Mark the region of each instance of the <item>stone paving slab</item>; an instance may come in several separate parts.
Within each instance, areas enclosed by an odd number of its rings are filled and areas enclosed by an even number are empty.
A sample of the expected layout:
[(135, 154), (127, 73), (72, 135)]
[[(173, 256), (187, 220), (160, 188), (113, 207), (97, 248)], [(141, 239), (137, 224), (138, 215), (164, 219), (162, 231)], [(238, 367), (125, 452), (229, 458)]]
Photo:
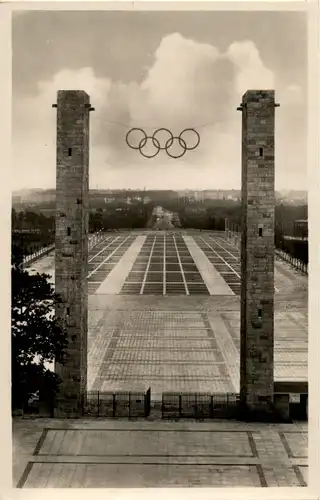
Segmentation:
[[(307, 367), (308, 359), (308, 339), (307, 310), (294, 313), (275, 313), (275, 381), (281, 381), (291, 380), (308, 381), (308, 371)], [(240, 312), (227, 312), (220, 315), (224, 323), (225, 327), (223, 338), (227, 348), (226, 355), (229, 355), (228, 362), (229, 370), (233, 370), (235, 374), (239, 373), (240, 333)], [(235, 348), (238, 352), (237, 359), (230, 354), (230, 352), (235, 352)], [(299, 327), (296, 323), (297, 317), (299, 320)], [(208, 318), (215, 318), (212, 314)]]
[[(56, 429), (47, 431), (44, 442), (38, 455), (80, 456), (129, 456), (133, 458), (137, 456), (169, 457), (190, 457), (202, 456), (205, 448), (205, 457), (233, 456), (236, 448), (237, 456), (252, 458), (256, 456), (256, 450), (251, 443), (253, 439), (245, 432), (238, 432), (236, 436), (236, 446), (230, 439), (229, 432), (203, 430), (199, 427), (199, 431), (187, 432), (171, 429), (170, 434), (170, 439), (167, 438), (168, 430), (159, 430), (155, 433), (152, 429), (141, 430), (137, 428), (127, 431), (123, 429), (105, 430), (62, 430)], [(122, 439), (125, 431), (127, 439)]]
[(292, 458), (283, 442), (283, 436), (294, 441), (301, 454), (307, 454), (307, 424), (251, 424), (223, 421), (197, 422), (193, 421), (171, 422), (92, 420), (68, 420), (42, 419), (26, 420), (14, 419), (13, 424), (13, 474), (14, 484), (24, 488), (55, 487), (103, 487), (133, 487), (208, 486), (214, 487), (235, 486), (304, 486), (307, 481), (307, 469), (304, 458)]
[(193, 464), (187, 465), (161, 465), (147, 464), (141, 465), (132, 463), (128, 464), (106, 464), (34, 464), (27, 481), (25, 487), (30, 488), (34, 487), (39, 488), (53, 487), (68, 488), (116, 488), (120, 486), (132, 488), (137, 487), (156, 487), (179, 487), (201, 486), (204, 484), (208, 487), (237, 487), (241, 481), (243, 487), (261, 486), (256, 466), (237, 465), (229, 466), (224, 465), (214, 466)]

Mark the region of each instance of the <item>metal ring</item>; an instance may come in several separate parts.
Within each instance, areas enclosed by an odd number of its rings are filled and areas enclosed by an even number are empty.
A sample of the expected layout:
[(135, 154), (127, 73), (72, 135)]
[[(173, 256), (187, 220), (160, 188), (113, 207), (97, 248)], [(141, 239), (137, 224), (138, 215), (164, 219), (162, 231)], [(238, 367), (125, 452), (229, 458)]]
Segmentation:
[(164, 150), (166, 149), (166, 145), (163, 147), (160, 146), (159, 140), (158, 140), (155, 138), (156, 134), (157, 134), (162, 131), (168, 132), (169, 136), (170, 134), (170, 139), (173, 139), (173, 135), (171, 131), (169, 129), (163, 128), (159, 128), (154, 132), (152, 137), (152, 141), (156, 140), (158, 143), (160, 147), (160, 150)]
[[(176, 159), (180, 158), (185, 154), (187, 150), (186, 143), (182, 138), (178, 137), (171, 137), (167, 142), (165, 148), (167, 154), (172, 158)], [(175, 139), (178, 140), (179, 143), (182, 148), (184, 148), (182, 154), (178, 155), (173, 155), (169, 153), (168, 149), (172, 146)], [(181, 140), (184, 144), (184, 145), (181, 144)], [(171, 142), (168, 146), (168, 144), (171, 140)]]
[(147, 135), (143, 129), (137, 128), (131, 128), (126, 135), (126, 139), (125, 139), (127, 144), (131, 149), (138, 150), (140, 149), (140, 145), (141, 141), (140, 141), (138, 146), (133, 146), (129, 143), (129, 139), (128, 139), (130, 134), (134, 131), (141, 131), (144, 136), (143, 140), (147, 138)]
[[(152, 158), (156, 156), (159, 152), (161, 148), (158, 140), (152, 136), (147, 136), (141, 140), (138, 148), (141, 154), (146, 158)], [(151, 155), (146, 155), (148, 154), (143, 153), (142, 148), (146, 146), (147, 142), (150, 138), (151, 139), (154, 146), (158, 148), (158, 149), (155, 154)], [(155, 145), (154, 142), (155, 141), (158, 145)]]
[[(183, 140), (185, 144), (186, 149), (189, 150), (193, 150), (197, 148), (200, 142), (200, 136), (198, 132), (194, 129), (190, 128), (187, 128), (182, 131), (179, 136), (179, 143), (181, 139), (182, 140)], [(182, 136), (186, 131), (190, 131), (195, 133), (197, 137), (197, 141), (195, 145), (196, 146), (190, 147), (187, 146), (185, 141), (182, 138)]]

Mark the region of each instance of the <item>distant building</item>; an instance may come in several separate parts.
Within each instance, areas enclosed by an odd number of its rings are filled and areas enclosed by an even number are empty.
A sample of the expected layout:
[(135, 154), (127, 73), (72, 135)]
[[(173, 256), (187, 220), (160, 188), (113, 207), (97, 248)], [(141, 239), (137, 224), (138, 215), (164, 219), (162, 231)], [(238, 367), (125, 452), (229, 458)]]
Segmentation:
[(294, 237), (303, 238), (308, 238), (308, 220), (296, 220), (294, 223)]
[(13, 198), (16, 202), (17, 198), (19, 198), (19, 202), (22, 203), (27, 203), (31, 205), (35, 205), (37, 204), (54, 202), (56, 198), (56, 195), (55, 190), (33, 190), (31, 191), (22, 192), (22, 194), (17, 197), (16, 194)]

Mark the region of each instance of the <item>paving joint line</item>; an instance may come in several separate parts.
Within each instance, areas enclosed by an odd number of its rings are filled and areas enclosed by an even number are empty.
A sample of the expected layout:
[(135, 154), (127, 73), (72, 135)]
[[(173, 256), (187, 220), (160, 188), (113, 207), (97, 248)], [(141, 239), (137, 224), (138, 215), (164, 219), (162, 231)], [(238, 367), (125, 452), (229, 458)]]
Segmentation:
[(181, 259), (179, 254), (177, 245), (175, 236), (173, 236), (174, 246), (175, 244), (175, 249), (177, 254), (179, 266), (180, 268), (181, 276), (182, 276), (185, 289), (186, 295), (190, 295), (190, 294), (187, 283), (185, 278), (184, 271), (182, 266)]
[(148, 273), (154, 248), (156, 240), (156, 236), (154, 236), (148, 259), (147, 265), (144, 272), (144, 275), (140, 291), (140, 295), (143, 295), (144, 290), (146, 282), (147, 273)]

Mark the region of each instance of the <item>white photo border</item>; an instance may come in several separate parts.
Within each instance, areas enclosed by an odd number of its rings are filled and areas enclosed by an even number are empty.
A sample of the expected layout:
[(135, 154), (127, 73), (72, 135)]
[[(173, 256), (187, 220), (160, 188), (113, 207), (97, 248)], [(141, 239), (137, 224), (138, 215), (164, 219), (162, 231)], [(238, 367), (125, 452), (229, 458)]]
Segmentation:
[[(91, 2), (57, 0), (53, 2), (32, 1), (34, 2), (8, 0), (0, 5), (0, 94), (1, 98), (0, 129), (2, 182), (0, 184), (0, 234), (1, 238), (0, 295), (1, 335), (0, 392), (1, 396), (0, 415), (1, 421), (0, 432), (1, 454), (0, 487), (0, 500), (23, 499), (75, 499), (79, 500), (105, 498), (112, 500), (160, 500), (164, 495), (170, 500), (178, 498), (202, 500), (208, 500), (212, 498), (227, 499), (266, 500), (270, 498), (302, 500), (320, 499), (320, 336), (319, 332), (320, 322), (320, 231), (316, 231), (319, 223), (320, 200), (319, 130), (320, 118), (319, 97), (320, 93), (319, 76), (319, 1), (279, 0), (278, 2), (232, 1), (171, 2), (166, 0), (155, 2), (144, 0), (127, 1), (121, 0), (110, 2), (103, 0)], [(308, 356), (309, 398), (309, 458), (308, 487), (301, 488), (186, 488), (100, 489), (45, 489), (19, 490), (12, 487), (12, 454), (11, 395), (11, 390), (10, 301), (11, 223), (11, 121), (12, 69), (11, 12), (19, 10), (182, 10), (264, 11), (306, 11), (308, 16), (308, 204), (309, 236), (309, 274), (308, 329), (309, 333)]]

